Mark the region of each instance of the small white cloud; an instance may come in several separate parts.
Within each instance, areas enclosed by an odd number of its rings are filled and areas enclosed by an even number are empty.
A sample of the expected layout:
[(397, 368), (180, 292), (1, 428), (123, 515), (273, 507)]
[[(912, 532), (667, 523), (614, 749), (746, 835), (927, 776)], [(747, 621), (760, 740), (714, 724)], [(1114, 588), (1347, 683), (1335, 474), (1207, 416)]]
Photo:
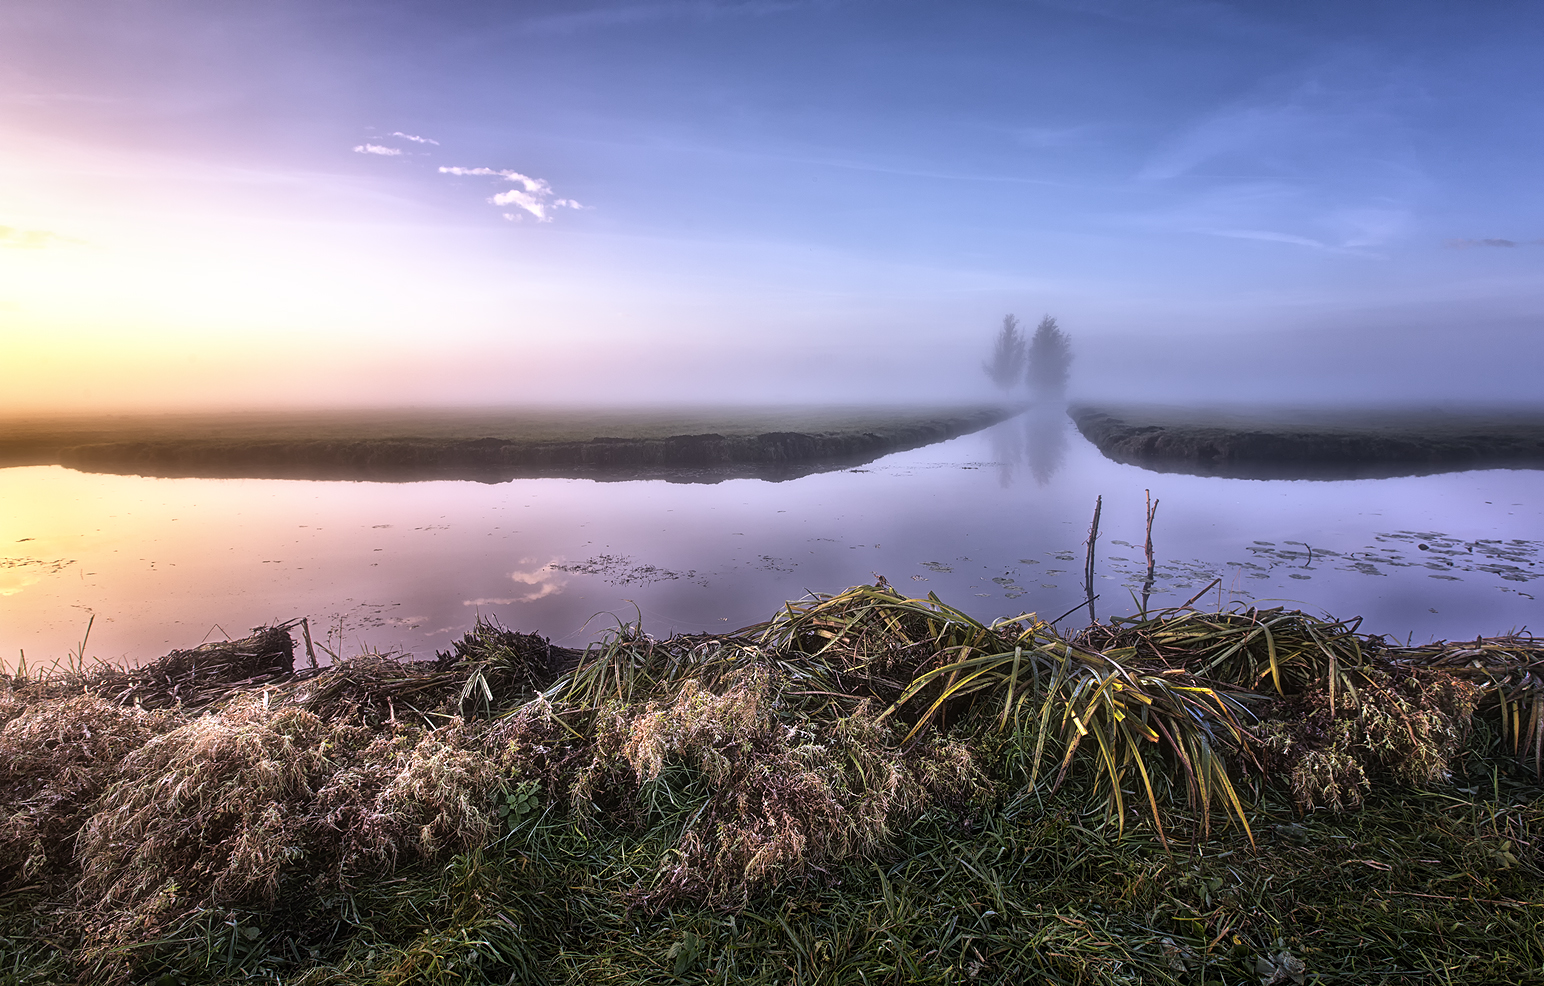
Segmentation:
[(513, 205), (535, 216), (538, 221), (542, 222), (551, 221), (547, 214), (547, 206), (539, 197), (528, 192), (517, 190), (511, 190), (493, 196), (490, 200), (494, 205), (505, 206)]
[[(455, 166), (440, 166), (438, 172), (458, 176), (497, 177), (516, 184), (521, 187), (497, 193), (487, 201), (499, 207), (514, 206), (535, 217), (538, 222), (548, 222), (552, 220), (551, 210), (558, 208), (583, 209), (582, 205), (575, 200), (567, 198), (556, 198), (548, 182), (511, 170), (497, 170), (484, 167), (470, 168)], [(506, 213), (503, 217), (518, 222), (522, 217), (520, 213)]]
[(460, 176), (488, 176), (499, 177), (521, 184), (527, 192), (541, 192), (550, 193), (550, 188), (544, 180), (533, 178), (512, 170), (497, 170), (484, 167), (470, 168), (451, 166), (441, 166), (438, 170), (442, 173)]
[(403, 152), (399, 149), (371, 143), (358, 145), (353, 148), (355, 153), (371, 154), (385, 156), (400, 156)]
[(401, 138), (415, 143), (439, 146), (439, 141), (430, 138), (399, 132), (393, 132), (390, 136)]

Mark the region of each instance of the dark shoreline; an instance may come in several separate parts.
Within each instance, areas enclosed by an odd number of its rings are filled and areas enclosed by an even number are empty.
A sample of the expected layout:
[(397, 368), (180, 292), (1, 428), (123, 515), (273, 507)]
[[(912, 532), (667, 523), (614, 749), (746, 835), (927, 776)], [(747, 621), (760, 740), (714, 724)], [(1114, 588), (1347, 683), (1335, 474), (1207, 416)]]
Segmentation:
[(980, 406), (906, 411), (873, 409), (803, 413), (747, 412), (729, 416), (719, 430), (660, 434), (673, 426), (714, 427), (711, 411), (664, 420), (644, 416), (632, 430), (625, 413), (564, 425), (561, 418), (477, 417), (441, 414), (422, 424), (407, 416), (387, 423), (364, 421), (358, 417), (310, 417), (310, 428), (274, 419), (268, 423), (202, 421), (194, 433), (179, 433), (174, 425), (11, 432), (0, 438), (0, 465), (58, 464), (81, 471), (162, 477), (259, 478), (393, 482), (461, 480), (495, 483), (521, 478), (584, 478), (601, 481), (652, 479), (691, 483), (714, 483), (739, 477), (778, 481), (861, 465), (887, 454), (928, 445), (980, 430), (1019, 412), (1015, 407)]
[(1081, 433), (1109, 459), (1154, 471), (1229, 478), (1339, 480), (1413, 476), (1491, 468), (1544, 469), (1544, 409), (1409, 409), (1405, 410), (1331, 409), (1235, 410), (1132, 405), (1075, 405), (1067, 411)]

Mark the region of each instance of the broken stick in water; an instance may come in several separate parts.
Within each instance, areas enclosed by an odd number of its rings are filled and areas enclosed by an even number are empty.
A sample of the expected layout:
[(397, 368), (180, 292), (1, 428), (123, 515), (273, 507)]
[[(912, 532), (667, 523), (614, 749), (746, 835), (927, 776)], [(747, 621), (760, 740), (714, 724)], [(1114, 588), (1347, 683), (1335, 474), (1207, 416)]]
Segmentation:
[(1085, 588), (1091, 623), (1096, 623), (1097, 619), (1094, 608), (1095, 594), (1094, 589), (1095, 547), (1097, 540), (1100, 516), (1102, 508), (1102, 495), (1097, 497), (1087, 544), (1087, 551), (1085, 569)]
[(1152, 498), (1150, 490), (1145, 490), (1147, 500), (1146, 513), (1146, 530), (1145, 553), (1147, 565), (1146, 576), (1143, 587), (1141, 606), (1142, 618), (1146, 618), (1150, 594), (1155, 580), (1155, 561), (1153, 548), (1152, 533), (1153, 525), (1159, 501)]

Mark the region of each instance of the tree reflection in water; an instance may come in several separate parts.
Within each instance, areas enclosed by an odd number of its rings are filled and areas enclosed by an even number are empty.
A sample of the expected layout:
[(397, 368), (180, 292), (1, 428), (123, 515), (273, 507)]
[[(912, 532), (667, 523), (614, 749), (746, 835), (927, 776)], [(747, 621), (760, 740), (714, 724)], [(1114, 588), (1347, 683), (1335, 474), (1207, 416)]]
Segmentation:
[(1021, 467), (1026, 467), (1038, 485), (1045, 486), (1065, 463), (1069, 446), (1067, 431), (1069, 424), (1064, 407), (1059, 404), (1039, 404), (1032, 407), (1020, 416), (995, 426), (988, 431), (993, 458), (998, 467), (999, 484), (1004, 488), (1011, 487)]
[(1064, 407), (1060, 405), (1036, 405), (1024, 415), (1024, 446), (1030, 471), (1039, 485), (1045, 486), (1065, 462), (1068, 449), (1067, 429), (1069, 424)]

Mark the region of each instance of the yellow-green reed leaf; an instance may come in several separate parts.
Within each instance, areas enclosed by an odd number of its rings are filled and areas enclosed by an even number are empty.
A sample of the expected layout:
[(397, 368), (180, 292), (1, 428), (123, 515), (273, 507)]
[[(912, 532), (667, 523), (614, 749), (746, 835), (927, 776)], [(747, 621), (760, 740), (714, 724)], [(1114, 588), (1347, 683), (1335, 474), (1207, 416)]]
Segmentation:
[(1133, 716), (1126, 719), (1124, 728), (1136, 729), (1144, 739), (1155, 743), (1159, 741), (1160, 737), (1158, 733), (1142, 719)]
[(1110, 795), (1106, 805), (1113, 808), (1116, 814), (1118, 823), (1117, 832), (1122, 835), (1124, 831), (1124, 802), (1121, 781), (1123, 773), (1116, 764), (1113, 754), (1111, 739), (1107, 737), (1104, 730), (1098, 729), (1092, 731), (1100, 750), (1101, 756), (1110, 787)]
[(1269, 664), (1269, 670), (1278, 695), (1285, 695), (1282, 683), (1275, 639), (1268, 625), (1262, 625), (1261, 629), (1264, 633), (1267, 645), (1267, 653)]
[(1051, 717), (1056, 697), (1060, 690), (1069, 666), (1066, 661), (1059, 659), (1043, 698), (1040, 713), (1040, 722), (1037, 734), (1031, 769), (1030, 783), (1031, 787), (1036, 783), (1046, 741), (1049, 735)]
[(1169, 846), (1161, 819), (1155, 794), (1147, 768), (1140, 752), (1139, 745), (1131, 735), (1128, 727), (1122, 726), (1127, 742), (1129, 759), (1134, 762), (1144, 785), (1155, 827), (1163, 847), (1167, 851)]
[(1005, 729), (1010, 714), (1014, 707), (1014, 692), (1018, 679), (1020, 662), (1022, 657), (1022, 647), (1015, 647), (1013, 661), (1008, 680), (1008, 689), (999, 721), (999, 731)]

